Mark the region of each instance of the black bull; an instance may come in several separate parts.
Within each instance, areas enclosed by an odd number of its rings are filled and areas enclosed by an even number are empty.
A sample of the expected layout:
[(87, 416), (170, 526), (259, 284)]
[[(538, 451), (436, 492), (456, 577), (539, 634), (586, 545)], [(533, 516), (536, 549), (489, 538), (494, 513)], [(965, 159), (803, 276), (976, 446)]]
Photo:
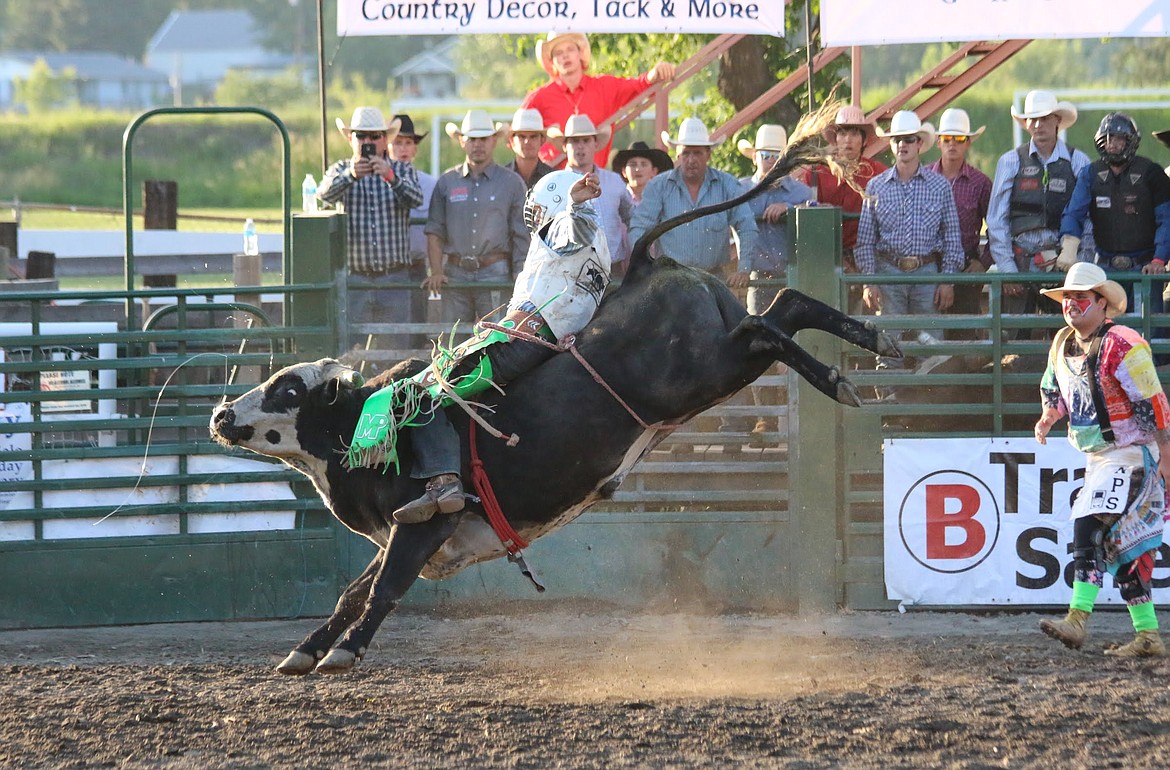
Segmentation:
[[(519, 444), (511, 447), (479, 430), (478, 451), (504, 513), (520, 535), (530, 541), (563, 526), (597, 501), (610, 497), (632, 466), (675, 426), (721, 402), (758, 378), (775, 361), (782, 361), (831, 398), (852, 407), (861, 404), (855, 388), (834, 369), (814, 359), (792, 340), (798, 329), (820, 329), (877, 354), (900, 355), (896, 344), (885, 334), (795, 290), (783, 290), (763, 315), (749, 315), (723, 281), (665, 258), (650, 260), (645, 247), (658, 232), (637, 243), (625, 283), (606, 298), (576, 342), (580, 353), (650, 429), (645, 429), (572, 355), (560, 354), (507, 387), (506, 395), (490, 392), (480, 399), (493, 408), (486, 418), (499, 430), (519, 436)], [(366, 570), (344, 590), (330, 619), (306, 637), (278, 667), (285, 674), (348, 671), (365, 652), (377, 628), (419, 576), (445, 578), (472, 564), (507, 554), (477, 502), (470, 502), (463, 513), (437, 516), (424, 524), (394, 525), (390, 512), (422, 492), (422, 482), (390, 469), (346, 469), (341, 460), (363, 404), (380, 382), (361, 387), (355, 372), (328, 358), (286, 368), (255, 389), (215, 409), (210, 428), (215, 440), (281, 459), (308, 476), (338, 520), (380, 547)], [(464, 480), (469, 479), (468, 415), (454, 406), (447, 411), (463, 440)], [(409, 436), (400, 441), (404, 472), (410, 469)]]

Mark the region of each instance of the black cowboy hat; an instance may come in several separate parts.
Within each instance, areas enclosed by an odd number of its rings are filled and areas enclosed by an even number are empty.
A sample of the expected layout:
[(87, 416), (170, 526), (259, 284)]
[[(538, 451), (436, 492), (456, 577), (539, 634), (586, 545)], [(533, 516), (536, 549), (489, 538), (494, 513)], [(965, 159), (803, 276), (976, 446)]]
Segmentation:
[(1165, 146), (1170, 147), (1170, 129), (1152, 132), (1152, 135)]
[(393, 117), (401, 121), (401, 126), (399, 131), (399, 135), (411, 138), (417, 143), (422, 141), (429, 134), (425, 133), (419, 134), (415, 132), (415, 128), (412, 120), (410, 116), (406, 114), (398, 114)]
[(620, 174), (622, 169), (630, 158), (639, 157), (649, 160), (660, 173), (673, 169), (673, 162), (668, 153), (660, 149), (652, 148), (644, 141), (635, 141), (625, 150), (616, 151), (611, 158), (610, 169)]

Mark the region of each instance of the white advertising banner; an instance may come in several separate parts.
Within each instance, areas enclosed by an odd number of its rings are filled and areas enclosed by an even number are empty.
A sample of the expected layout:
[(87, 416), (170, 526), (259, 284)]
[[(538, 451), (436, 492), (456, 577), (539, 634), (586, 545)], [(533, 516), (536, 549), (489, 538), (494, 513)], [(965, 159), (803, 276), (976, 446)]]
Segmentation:
[[(889, 439), (884, 444), (884, 559), (887, 597), (909, 605), (1066, 605), (1071, 595), (1072, 525), (1068, 515), (1072, 499), (1082, 484), (1085, 457), (1061, 437), (1055, 437), (1045, 446), (1027, 438)], [(1154, 574), (1154, 588), (1170, 587), (1170, 546), (1161, 546)], [(1110, 577), (1098, 603), (1122, 603)]]
[(337, 0), (337, 31), (339, 36), (425, 34), (543, 34), (548, 32), (649, 33), (738, 33), (784, 36), (784, 2), (778, 0)]
[(887, 0), (821, 0), (821, 29), (824, 46), (875, 45), (879, 44), (1049, 38), (1162, 37), (1170, 33), (1170, 0), (1113, 0), (1104, 5), (1098, 0), (900, 0), (893, 5)]

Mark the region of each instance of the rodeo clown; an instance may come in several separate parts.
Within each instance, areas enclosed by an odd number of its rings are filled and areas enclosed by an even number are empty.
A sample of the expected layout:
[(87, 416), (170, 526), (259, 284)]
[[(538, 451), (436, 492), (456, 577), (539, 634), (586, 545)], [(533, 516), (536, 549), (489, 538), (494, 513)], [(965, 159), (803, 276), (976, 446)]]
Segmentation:
[(369, 397), (350, 448), (349, 464), (367, 466), (398, 458), (393, 447), (397, 428), (411, 427), (414, 456), (410, 477), (428, 480), (424, 495), (395, 510), (392, 517), (400, 524), (425, 522), (438, 513), (451, 514), (464, 509), (465, 497), (460, 477), (461, 461), (459, 437), (442, 408), (448, 405), (435, 369), (459, 397), (472, 395), (493, 386), (503, 386), (555, 355), (556, 349), (502, 331), (508, 328), (553, 343), (581, 330), (593, 316), (610, 281), (611, 257), (597, 213), (589, 202), (602, 194), (596, 173), (581, 174), (565, 170), (549, 174), (540, 179), (526, 197), (524, 220), (533, 235), (522, 272), (518, 275), (504, 320), (495, 328), (482, 330), (453, 351), (440, 351), (431, 367), (410, 379), (396, 382)]
[(1067, 616), (1060, 621), (1042, 620), (1041, 630), (1070, 648), (1080, 649), (1086, 637), (1086, 626), (1106, 571), (1114, 575), (1137, 634), (1132, 642), (1104, 650), (1106, 655), (1122, 657), (1161, 657), (1166, 655), (1153, 603), (1151, 583), (1155, 557), (1162, 542), (1166, 504), (1166, 479), (1170, 477), (1170, 407), (1155, 369), (1149, 345), (1138, 332), (1109, 320), (1126, 311), (1126, 291), (1095, 264), (1082, 262), (1072, 265), (1062, 287), (1043, 290), (1042, 294), (1061, 303), (1066, 326), (1056, 334), (1041, 383), (1042, 415), (1034, 427), (1035, 439), (1043, 445), (1052, 426), (1062, 417), (1069, 417), (1068, 440), (1088, 457), (1083, 486), (1072, 505), (1073, 533), (1073, 592)]

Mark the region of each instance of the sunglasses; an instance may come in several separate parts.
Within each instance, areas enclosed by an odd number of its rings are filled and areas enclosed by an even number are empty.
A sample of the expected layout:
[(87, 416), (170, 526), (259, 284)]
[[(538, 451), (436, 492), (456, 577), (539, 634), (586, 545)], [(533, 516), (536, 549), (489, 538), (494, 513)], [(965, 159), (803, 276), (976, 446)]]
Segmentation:
[(896, 137), (895, 141), (900, 144), (911, 144), (920, 142), (920, 136), (916, 135), (900, 136)]
[(384, 132), (354, 132), (354, 136), (360, 141), (373, 140), (377, 140), (384, 137)]
[(939, 139), (942, 142), (951, 142), (959, 144), (966, 144), (970, 139), (970, 137), (963, 135), (940, 135)]
[(781, 157), (781, 152), (760, 150), (755, 152), (755, 155), (762, 160), (777, 160)]

